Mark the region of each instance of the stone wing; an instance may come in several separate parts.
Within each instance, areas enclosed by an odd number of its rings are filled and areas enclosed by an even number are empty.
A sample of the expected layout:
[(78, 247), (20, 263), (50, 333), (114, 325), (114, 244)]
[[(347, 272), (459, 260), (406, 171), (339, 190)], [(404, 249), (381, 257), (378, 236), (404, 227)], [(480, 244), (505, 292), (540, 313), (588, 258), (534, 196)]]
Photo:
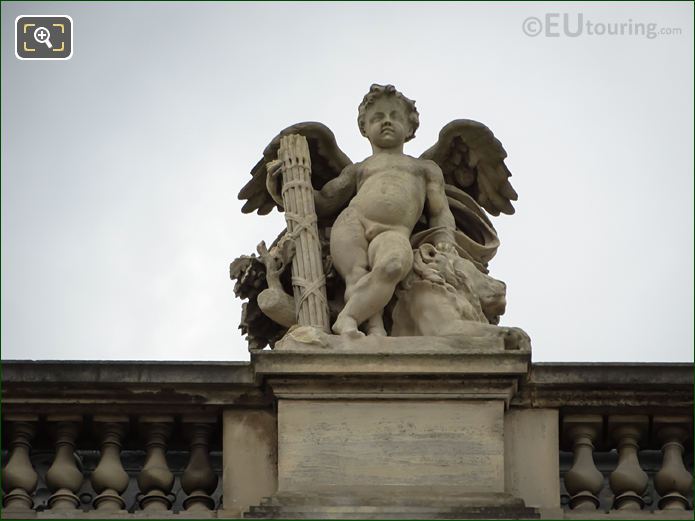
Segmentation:
[(239, 193), (238, 198), (247, 201), (242, 208), (242, 213), (251, 213), (256, 211), (261, 215), (268, 214), (275, 206), (280, 209), (269, 193), (266, 187), (267, 170), (266, 164), (276, 159), (281, 137), (290, 134), (299, 134), (304, 136), (308, 142), (312, 165), (312, 182), (315, 189), (320, 189), (325, 183), (339, 175), (344, 167), (352, 162), (344, 152), (338, 146), (333, 132), (324, 124), (317, 122), (302, 122), (287, 127), (274, 137), (263, 152), (263, 156), (253, 168), (251, 172), (252, 179), (247, 182)]
[(496, 216), (501, 213), (513, 214), (515, 210), (510, 201), (517, 201), (518, 196), (508, 180), (511, 175), (504, 162), (507, 155), (499, 140), (495, 137), (488, 127), (476, 121), (459, 118), (445, 125), (440, 132), (438, 141), (419, 157), (432, 160), (441, 167), (447, 184), (460, 188), (470, 195), (490, 214)]

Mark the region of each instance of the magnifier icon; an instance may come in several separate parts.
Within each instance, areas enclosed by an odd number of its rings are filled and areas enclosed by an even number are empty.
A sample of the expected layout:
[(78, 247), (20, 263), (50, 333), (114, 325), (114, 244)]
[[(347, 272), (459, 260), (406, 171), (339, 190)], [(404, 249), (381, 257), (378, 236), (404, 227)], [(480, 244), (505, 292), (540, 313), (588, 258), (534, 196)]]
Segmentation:
[(37, 42), (46, 44), (46, 45), (50, 50), (53, 47), (50, 41), (50, 31), (43, 26), (37, 28), (34, 32), (34, 37)]

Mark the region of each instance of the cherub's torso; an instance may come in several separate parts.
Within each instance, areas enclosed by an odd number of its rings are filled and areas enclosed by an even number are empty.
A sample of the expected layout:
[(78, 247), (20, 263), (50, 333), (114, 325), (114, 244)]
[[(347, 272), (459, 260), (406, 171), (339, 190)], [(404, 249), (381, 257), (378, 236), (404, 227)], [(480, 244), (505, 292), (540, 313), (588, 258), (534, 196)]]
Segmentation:
[(357, 192), (349, 206), (358, 211), (361, 216), (385, 227), (400, 231), (409, 235), (423, 211), (426, 195), (426, 186), (428, 174), (428, 162), (402, 154), (381, 153), (374, 155), (355, 165), (357, 169), (356, 174)]

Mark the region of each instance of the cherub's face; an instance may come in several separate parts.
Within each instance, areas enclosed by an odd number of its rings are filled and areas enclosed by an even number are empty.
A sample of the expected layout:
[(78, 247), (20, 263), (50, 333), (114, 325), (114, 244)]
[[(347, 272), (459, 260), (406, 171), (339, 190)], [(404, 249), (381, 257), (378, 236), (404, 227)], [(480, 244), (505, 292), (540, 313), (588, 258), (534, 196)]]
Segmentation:
[(383, 96), (377, 100), (367, 108), (364, 127), (366, 136), (372, 144), (384, 149), (398, 147), (402, 145), (410, 131), (406, 108), (404, 102), (394, 96)]

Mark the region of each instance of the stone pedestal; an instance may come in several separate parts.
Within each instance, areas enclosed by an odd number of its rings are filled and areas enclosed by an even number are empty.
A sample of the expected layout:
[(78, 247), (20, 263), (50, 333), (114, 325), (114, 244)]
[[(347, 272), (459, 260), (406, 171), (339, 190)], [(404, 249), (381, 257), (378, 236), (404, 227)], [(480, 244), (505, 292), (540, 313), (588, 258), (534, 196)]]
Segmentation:
[(347, 339), (327, 335), (319, 345), (286, 338), (276, 350), (253, 354), (257, 374), (263, 377), (278, 399), (278, 434), (277, 492), (249, 510), (245, 517), (303, 518), (481, 518), (538, 517), (537, 513), (505, 489), (505, 458), (504, 425), (505, 412), (521, 378), (527, 374), (530, 350), (505, 350), (503, 338), (420, 337)]
[(504, 486), (503, 403), (493, 401), (373, 400), (281, 400), (279, 404), (279, 452), (278, 467), (280, 492), (312, 492), (318, 488), (338, 491), (361, 490), (373, 492), (383, 489), (389, 496), (395, 488), (409, 493), (410, 488), (427, 486), (441, 491), (449, 490), (453, 496), (461, 491), (503, 493)]

